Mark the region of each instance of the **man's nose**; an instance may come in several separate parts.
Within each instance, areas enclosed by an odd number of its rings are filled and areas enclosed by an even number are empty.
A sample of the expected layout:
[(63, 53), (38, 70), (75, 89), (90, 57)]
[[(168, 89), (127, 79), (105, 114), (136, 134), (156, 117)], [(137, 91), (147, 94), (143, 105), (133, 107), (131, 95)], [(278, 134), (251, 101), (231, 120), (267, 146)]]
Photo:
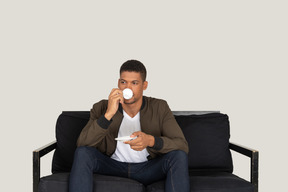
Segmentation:
[(128, 88), (132, 90), (132, 84), (131, 83), (127, 83), (125, 88)]

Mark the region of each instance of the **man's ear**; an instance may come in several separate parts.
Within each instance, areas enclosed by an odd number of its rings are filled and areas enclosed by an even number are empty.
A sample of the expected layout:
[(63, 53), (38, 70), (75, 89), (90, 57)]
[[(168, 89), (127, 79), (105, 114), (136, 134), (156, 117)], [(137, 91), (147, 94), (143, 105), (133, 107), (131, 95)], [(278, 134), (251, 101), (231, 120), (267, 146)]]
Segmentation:
[(148, 86), (148, 81), (144, 81), (143, 85), (144, 83), (143, 87), (143, 90), (146, 90)]

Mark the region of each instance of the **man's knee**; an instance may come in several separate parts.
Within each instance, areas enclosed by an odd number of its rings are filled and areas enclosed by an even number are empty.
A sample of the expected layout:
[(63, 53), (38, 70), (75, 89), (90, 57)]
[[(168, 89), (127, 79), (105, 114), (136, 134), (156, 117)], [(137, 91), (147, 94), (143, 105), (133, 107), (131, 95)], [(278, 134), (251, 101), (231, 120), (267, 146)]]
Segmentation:
[(74, 161), (76, 161), (78, 163), (87, 163), (92, 162), (93, 158), (92, 159), (93, 154), (93, 150), (91, 150), (91, 147), (83, 146), (79, 146), (81, 147), (77, 147), (75, 152), (74, 155)]
[(172, 151), (168, 153), (171, 159), (173, 159), (175, 161), (183, 163), (188, 163), (188, 157), (187, 153), (181, 150), (174, 150), (176, 151)]
[(89, 151), (86, 146), (79, 146), (81, 147), (77, 147), (74, 154), (75, 157), (80, 157), (87, 156), (89, 152)]

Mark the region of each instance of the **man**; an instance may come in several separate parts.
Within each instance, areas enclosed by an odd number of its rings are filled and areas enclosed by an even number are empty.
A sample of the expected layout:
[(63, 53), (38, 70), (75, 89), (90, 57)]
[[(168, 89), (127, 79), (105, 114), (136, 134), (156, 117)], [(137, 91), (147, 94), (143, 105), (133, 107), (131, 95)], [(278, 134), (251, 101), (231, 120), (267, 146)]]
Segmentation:
[[(147, 185), (159, 180), (165, 179), (165, 191), (185, 192), (189, 191), (188, 159), (187, 155), (188, 151), (188, 146), (183, 134), (166, 102), (167, 101), (143, 96), (143, 91), (147, 89), (146, 72), (145, 66), (140, 62), (136, 60), (128, 60), (120, 67), (120, 78), (118, 81), (118, 88), (112, 89), (108, 99), (94, 104), (90, 112), (90, 120), (83, 129), (78, 139), (73, 165), (70, 176), (69, 185), (70, 192), (93, 192), (93, 173), (131, 178)], [(133, 95), (131, 99), (124, 99), (122, 91), (126, 88), (132, 89)], [(127, 136), (130, 135), (131, 139), (123, 142), (114, 140), (118, 137)]]

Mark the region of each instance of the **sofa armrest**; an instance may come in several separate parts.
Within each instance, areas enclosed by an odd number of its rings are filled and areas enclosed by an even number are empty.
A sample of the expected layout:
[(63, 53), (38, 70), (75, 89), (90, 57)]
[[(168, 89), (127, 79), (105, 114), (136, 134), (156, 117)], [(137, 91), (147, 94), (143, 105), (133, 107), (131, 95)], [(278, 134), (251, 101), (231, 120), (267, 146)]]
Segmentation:
[(254, 192), (258, 192), (258, 178), (259, 160), (259, 151), (258, 151), (254, 149), (248, 148), (244, 146), (243, 146), (233, 143), (230, 142), (229, 148), (232, 150), (244, 155), (250, 158), (250, 182), (253, 184), (254, 188)]
[(50, 143), (33, 151), (33, 192), (38, 192), (38, 186), (40, 178), (40, 158), (42, 157), (53, 150), (56, 149), (57, 143), (58, 142), (54, 141)]

